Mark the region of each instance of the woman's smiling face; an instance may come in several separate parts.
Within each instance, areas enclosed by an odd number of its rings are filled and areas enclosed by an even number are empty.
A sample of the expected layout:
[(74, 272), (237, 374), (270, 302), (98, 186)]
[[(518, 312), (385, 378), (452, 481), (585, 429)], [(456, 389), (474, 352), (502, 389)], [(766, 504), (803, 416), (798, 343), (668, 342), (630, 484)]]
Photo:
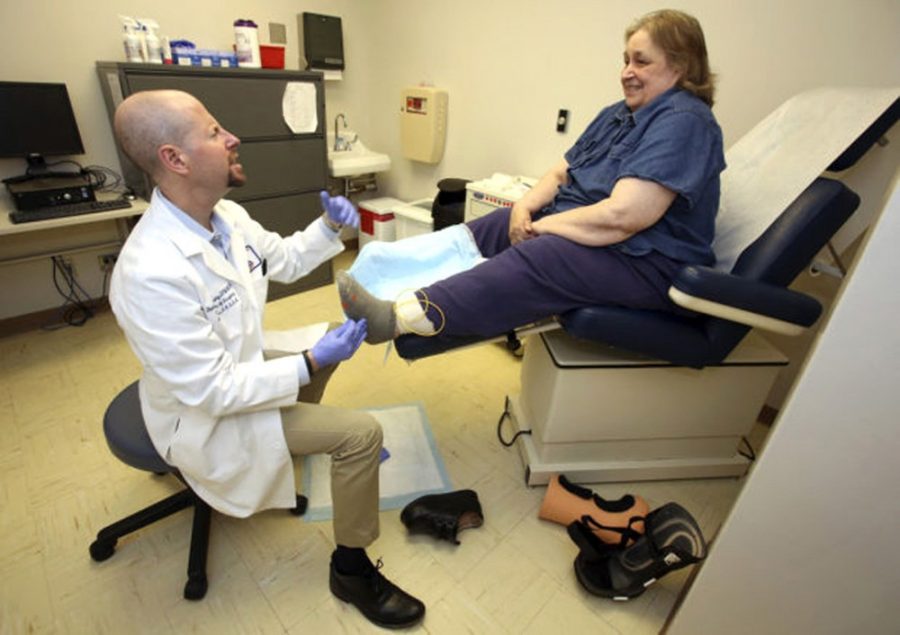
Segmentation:
[(646, 105), (658, 96), (676, 85), (682, 73), (670, 65), (663, 51), (655, 45), (646, 30), (640, 28), (627, 41), (624, 56), (625, 65), (621, 74), (621, 81), (627, 107), (633, 112)]

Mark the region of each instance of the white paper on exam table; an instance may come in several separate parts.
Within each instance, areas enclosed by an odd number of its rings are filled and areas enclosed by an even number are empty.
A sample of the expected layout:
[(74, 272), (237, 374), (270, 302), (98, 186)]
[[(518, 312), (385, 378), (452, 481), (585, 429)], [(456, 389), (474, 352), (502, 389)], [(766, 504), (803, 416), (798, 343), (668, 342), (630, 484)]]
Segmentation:
[(890, 106), (900, 93), (897, 88), (821, 88), (802, 93), (788, 100), (730, 147), (726, 154), (727, 167), (721, 178), (721, 203), (717, 218), (713, 248), (717, 258), (716, 268), (725, 271), (731, 270), (739, 254), (766, 230), (782, 212)]

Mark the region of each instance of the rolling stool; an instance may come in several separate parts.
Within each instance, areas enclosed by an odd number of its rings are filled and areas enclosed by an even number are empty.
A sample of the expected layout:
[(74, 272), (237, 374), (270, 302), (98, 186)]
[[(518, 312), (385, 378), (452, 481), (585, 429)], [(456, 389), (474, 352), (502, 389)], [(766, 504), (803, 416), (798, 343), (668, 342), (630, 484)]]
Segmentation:
[[(185, 489), (100, 530), (88, 550), (94, 561), (104, 561), (113, 555), (119, 538), (193, 505), (194, 511), (188, 570), (188, 580), (184, 588), (184, 599), (199, 600), (205, 596), (208, 586), (206, 571), (211, 509), (184, 481), (179, 472), (160, 457), (150, 439), (142, 417), (139, 397), (138, 382), (133, 382), (116, 396), (106, 410), (103, 422), (104, 432), (109, 448), (118, 459), (132, 467), (162, 475), (170, 472), (186, 485)], [(295, 515), (302, 515), (306, 510), (307, 498), (297, 494), (297, 506), (289, 511)]]

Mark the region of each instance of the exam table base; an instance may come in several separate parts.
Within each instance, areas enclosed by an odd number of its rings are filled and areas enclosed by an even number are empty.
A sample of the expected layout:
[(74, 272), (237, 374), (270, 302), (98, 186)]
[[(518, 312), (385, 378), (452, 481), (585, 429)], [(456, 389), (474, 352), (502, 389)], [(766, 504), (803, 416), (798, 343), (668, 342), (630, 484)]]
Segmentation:
[[(787, 359), (764, 339), (752, 332), (721, 365), (695, 370), (628, 355), (599, 344), (574, 340), (562, 330), (528, 338), (522, 370), (521, 393), (507, 398), (512, 429), (532, 431), (530, 435), (520, 435), (516, 442), (525, 468), (527, 485), (545, 485), (553, 475), (563, 473), (572, 481), (582, 483), (724, 477), (739, 477), (747, 471), (750, 461), (738, 452), (742, 436), (749, 434), (780, 369), (787, 365)], [(510, 437), (509, 425), (503, 435)]]

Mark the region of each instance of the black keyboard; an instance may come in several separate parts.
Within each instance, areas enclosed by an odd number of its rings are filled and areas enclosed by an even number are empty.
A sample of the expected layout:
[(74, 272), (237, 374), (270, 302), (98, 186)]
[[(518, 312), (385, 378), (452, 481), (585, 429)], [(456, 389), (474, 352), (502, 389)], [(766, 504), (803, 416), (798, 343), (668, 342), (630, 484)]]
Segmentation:
[(130, 208), (131, 204), (128, 200), (120, 199), (113, 200), (91, 201), (27, 210), (18, 210), (10, 212), (9, 216), (12, 223), (21, 223), (46, 220), (113, 210)]

